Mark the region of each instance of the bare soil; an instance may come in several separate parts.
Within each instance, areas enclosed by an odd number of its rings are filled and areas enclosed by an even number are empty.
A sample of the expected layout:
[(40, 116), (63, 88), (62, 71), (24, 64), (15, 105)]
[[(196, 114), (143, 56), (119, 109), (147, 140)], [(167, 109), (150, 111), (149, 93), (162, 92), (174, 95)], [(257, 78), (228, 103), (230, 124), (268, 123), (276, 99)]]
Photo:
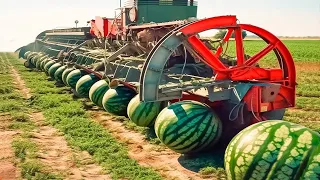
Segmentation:
[[(102, 167), (94, 163), (91, 156), (86, 152), (82, 152), (78, 150), (73, 149), (69, 147), (66, 140), (63, 135), (59, 131), (52, 127), (45, 124), (44, 117), (41, 112), (35, 112), (30, 115), (32, 120), (33, 120), (39, 128), (33, 132), (31, 140), (36, 143), (39, 150), (38, 153), (38, 157), (42, 159), (39, 160), (43, 163), (55, 173), (59, 173), (65, 176), (65, 179), (89, 179), (106, 180), (111, 179), (109, 175), (105, 175)], [(27, 89), (23, 80), (15, 69), (12, 69), (12, 73), (14, 77), (15, 82), (14, 82), (25, 98), (29, 98), (32, 96), (29, 89)], [(9, 135), (7, 139), (10, 139)], [(7, 170), (6, 172), (11, 172)], [(9, 168), (10, 166), (6, 167)]]
[[(0, 180), (13, 180), (18, 178), (19, 176), (19, 172), (16, 167), (14, 161), (14, 153), (11, 145), (13, 138), (18, 132), (14, 131), (11, 131), (0, 129), (0, 140), (1, 138), (0, 145)], [(2, 124), (2, 122), (7, 120), (11, 118), (4, 116), (0, 116), (0, 124)]]
[(165, 148), (159, 148), (159, 146), (150, 144), (151, 143), (146, 140), (145, 136), (140, 133), (126, 129), (123, 124), (114, 116), (102, 111), (90, 111), (91, 114), (94, 120), (102, 125), (118, 140), (127, 144), (130, 158), (135, 159), (141, 166), (151, 167), (161, 174), (165, 179), (189, 180), (193, 180), (202, 179), (198, 173), (192, 171), (185, 168), (179, 163), (179, 159), (181, 155), (169, 149)]

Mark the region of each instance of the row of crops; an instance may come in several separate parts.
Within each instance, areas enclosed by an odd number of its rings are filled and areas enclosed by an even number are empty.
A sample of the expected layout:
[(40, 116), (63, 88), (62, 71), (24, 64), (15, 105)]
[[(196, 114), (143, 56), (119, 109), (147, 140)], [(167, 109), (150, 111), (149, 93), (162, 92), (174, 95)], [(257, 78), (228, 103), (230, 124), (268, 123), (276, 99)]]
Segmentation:
[[(28, 53), (25, 58), (32, 66), (39, 71), (43, 71), (49, 76), (57, 81), (74, 89), (76, 94), (81, 97), (88, 98), (94, 103), (107, 111), (116, 115), (126, 115), (135, 123), (139, 126), (147, 127), (154, 126), (157, 137), (168, 147), (173, 150), (180, 153), (192, 153), (197, 152), (209, 147), (212, 148), (221, 134), (221, 122), (210, 108), (204, 104), (192, 101), (188, 101), (175, 103), (163, 108), (163, 104), (157, 103), (143, 103), (139, 101), (139, 97), (136, 92), (124, 86), (118, 86), (111, 88), (108, 80), (100, 80), (91, 74), (86, 74), (83, 70), (69, 68), (39, 53)], [(240, 133), (230, 142), (225, 154), (225, 167), (227, 174), (230, 179), (247, 179), (251, 178), (260, 179), (277, 179), (284, 178), (291, 179), (297, 175), (306, 179), (318, 179), (320, 176), (319, 167), (320, 149), (319, 145), (320, 141), (319, 136), (315, 131), (300, 125), (292, 123), (280, 121), (269, 121), (256, 124), (247, 128)], [(303, 101), (298, 101), (304, 108)]]

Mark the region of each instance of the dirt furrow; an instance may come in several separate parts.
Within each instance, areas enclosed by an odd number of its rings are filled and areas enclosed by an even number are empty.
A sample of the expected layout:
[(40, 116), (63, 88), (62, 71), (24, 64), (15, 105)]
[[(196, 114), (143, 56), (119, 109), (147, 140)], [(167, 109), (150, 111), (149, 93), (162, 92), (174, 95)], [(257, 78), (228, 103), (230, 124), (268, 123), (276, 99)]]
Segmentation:
[[(7, 180), (13, 180), (18, 178), (19, 177), (17, 169), (14, 163), (14, 153), (11, 145), (14, 135), (18, 134), (17, 133), (16, 131), (6, 131), (1, 130), (0, 133), (0, 140), (1, 138), (0, 145), (0, 179)], [(2, 120), (5, 119), (2, 115), (0, 118), (0, 123), (2, 123)]]
[[(105, 174), (102, 167), (94, 163), (91, 156), (86, 152), (82, 152), (78, 150), (75, 150), (69, 147), (65, 138), (65, 137), (54, 128), (45, 124), (44, 117), (41, 112), (35, 112), (31, 114), (31, 118), (37, 126), (37, 130), (33, 131), (31, 139), (33, 141), (37, 144), (38, 149), (38, 156), (41, 162), (43, 163), (54, 172), (58, 172), (64, 176), (64, 179), (89, 179), (106, 180), (111, 179), (110, 176)], [(31, 97), (30, 89), (26, 88), (24, 81), (16, 70), (12, 67), (12, 74), (14, 78), (17, 87), (26, 99)]]
[(94, 120), (101, 124), (112, 133), (114, 137), (118, 139), (119, 141), (124, 142), (128, 145), (128, 150), (130, 158), (137, 160), (139, 164), (144, 166), (151, 167), (160, 173), (161, 175), (167, 179), (192, 180), (202, 179), (198, 174), (183, 167), (179, 162), (179, 158), (181, 158), (181, 155), (172, 151), (168, 149), (161, 149), (160, 151), (158, 145), (153, 145), (146, 141), (144, 135), (127, 129), (124, 127), (123, 123), (119, 122), (116, 117), (110, 115), (104, 112), (96, 111), (90, 111), (91, 114)]

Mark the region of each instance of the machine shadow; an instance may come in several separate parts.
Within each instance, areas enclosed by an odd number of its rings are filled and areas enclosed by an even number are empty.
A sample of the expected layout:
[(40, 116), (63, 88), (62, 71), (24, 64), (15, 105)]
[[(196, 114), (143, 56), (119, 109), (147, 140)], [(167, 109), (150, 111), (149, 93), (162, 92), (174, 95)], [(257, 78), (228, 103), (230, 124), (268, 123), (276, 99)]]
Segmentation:
[[(225, 145), (219, 144), (216, 145), (206, 150), (198, 153), (190, 154), (183, 154), (177, 159), (180, 165), (185, 168), (191, 171), (195, 172), (199, 172), (201, 168), (207, 167), (210, 166), (216, 168), (224, 168), (224, 161)], [(145, 134), (146, 140), (149, 141), (157, 138), (154, 128), (149, 127), (151, 128), (146, 128), (144, 132)]]
[(216, 168), (224, 168), (224, 157), (225, 149), (221, 147), (217, 147), (209, 150), (193, 154), (188, 155), (186, 154), (182, 154), (178, 159), (178, 163), (179, 161), (180, 165), (189, 170), (195, 172), (199, 172), (201, 168), (207, 167), (210, 166)]

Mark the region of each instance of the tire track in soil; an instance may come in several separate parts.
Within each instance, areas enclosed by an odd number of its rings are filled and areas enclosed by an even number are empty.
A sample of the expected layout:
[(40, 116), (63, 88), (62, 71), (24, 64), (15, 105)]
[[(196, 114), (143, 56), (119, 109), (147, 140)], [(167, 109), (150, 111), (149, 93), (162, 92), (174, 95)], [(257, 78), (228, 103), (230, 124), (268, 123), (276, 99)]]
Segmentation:
[(9, 125), (12, 120), (10, 116), (5, 114), (0, 114), (0, 163), (0, 180), (14, 180), (19, 178), (20, 176), (19, 177), (20, 172), (19, 171), (16, 167), (14, 162), (15, 158), (15, 157), (12, 146), (11, 146), (14, 135), (18, 134), (20, 132), (15, 131), (11, 131), (7, 130), (7, 129)]
[[(19, 179), (20, 177), (20, 171), (16, 166), (14, 162), (15, 161), (15, 157), (14, 152), (12, 146), (12, 142), (15, 135), (19, 134), (20, 133), (16, 130), (8, 130), (8, 128), (12, 121), (13, 121), (11, 115), (10, 117), (10, 113), (0, 113), (0, 180), (12, 180)], [(0, 57), (1, 61), (5, 61), (1, 55)]]
[[(101, 166), (95, 164), (92, 159), (91, 155), (85, 151), (81, 152), (80, 151), (71, 149), (68, 145), (66, 140), (62, 134), (56, 129), (52, 127), (45, 124), (44, 117), (41, 112), (34, 112), (30, 114), (31, 118), (37, 126), (39, 128), (33, 132), (31, 138), (37, 145), (38, 149), (38, 156), (41, 162), (55, 172), (59, 172), (66, 177), (63, 179), (85, 179), (108, 180), (112, 178), (110, 176), (102, 173), (103, 169)], [(18, 88), (26, 99), (31, 97), (30, 89), (26, 88), (24, 80), (20, 76), (16, 70), (12, 66), (12, 73), (15, 82)]]
[(162, 150), (158, 150), (157, 145), (153, 145), (145, 140), (145, 136), (139, 133), (126, 129), (122, 123), (117, 120), (117, 117), (104, 112), (96, 111), (89, 110), (90, 113), (93, 120), (97, 122), (103, 126), (118, 140), (127, 144), (129, 157), (136, 160), (140, 165), (144, 166), (151, 167), (161, 174), (165, 179), (186, 180), (198, 180), (202, 179), (199, 174), (189, 170), (183, 167), (178, 161), (180, 154), (168, 149)]

